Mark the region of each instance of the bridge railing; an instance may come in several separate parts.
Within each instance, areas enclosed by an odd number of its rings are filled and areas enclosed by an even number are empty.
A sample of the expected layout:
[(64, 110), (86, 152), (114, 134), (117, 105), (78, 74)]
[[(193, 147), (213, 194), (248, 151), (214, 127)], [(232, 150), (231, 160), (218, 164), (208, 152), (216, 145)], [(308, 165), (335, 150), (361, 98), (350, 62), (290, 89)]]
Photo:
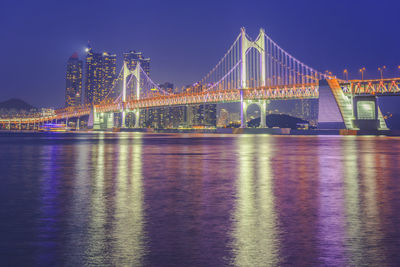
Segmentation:
[(400, 78), (388, 78), (386, 79), (381, 79), (359, 80), (353, 80), (341, 82), (340, 85), (342, 89), (345, 94), (358, 95), (400, 95)]

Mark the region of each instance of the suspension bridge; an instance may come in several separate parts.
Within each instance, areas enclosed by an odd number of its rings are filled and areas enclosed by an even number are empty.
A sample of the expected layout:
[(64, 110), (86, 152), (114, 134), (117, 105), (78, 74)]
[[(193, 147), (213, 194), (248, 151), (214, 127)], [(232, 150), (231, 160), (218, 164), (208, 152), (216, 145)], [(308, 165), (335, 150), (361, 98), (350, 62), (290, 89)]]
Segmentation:
[[(275, 42), (261, 29), (256, 39), (251, 39), (243, 28), (227, 51), (214, 67), (202, 78), (191, 87), (181, 93), (172, 93), (164, 90), (145, 73), (139, 63), (134, 70), (130, 69), (124, 64), (107, 96), (99, 105), (86, 105), (56, 110), (53, 116), (34, 116), (26, 118), (5, 118), (0, 120), (0, 124), (8, 125), (9, 129), (15, 124), (20, 130), (23, 125), (33, 129), (44, 122), (76, 119), (79, 126), (79, 118), (89, 115), (88, 126), (93, 129), (108, 128), (114, 127), (114, 113), (120, 113), (121, 120), (120, 124), (122, 128), (126, 127), (125, 118), (127, 113), (135, 113), (135, 123), (134, 128), (140, 128), (140, 114), (143, 109), (191, 105), (206, 103), (220, 103), (239, 102), (241, 109), (241, 128), (247, 127), (247, 108), (254, 103), (260, 108), (260, 127), (266, 127), (266, 112), (269, 101), (274, 100), (305, 99), (319, 99), (318, 127), (324, 129), (387, 129), (386, 124), (376, 100), (380, 96), (400, 96), (400, 78), (372, 80), (341, 80), (316, 70), (297, 59), (282, 48)], [(120, 92), (114, 97), (111, 92)]]

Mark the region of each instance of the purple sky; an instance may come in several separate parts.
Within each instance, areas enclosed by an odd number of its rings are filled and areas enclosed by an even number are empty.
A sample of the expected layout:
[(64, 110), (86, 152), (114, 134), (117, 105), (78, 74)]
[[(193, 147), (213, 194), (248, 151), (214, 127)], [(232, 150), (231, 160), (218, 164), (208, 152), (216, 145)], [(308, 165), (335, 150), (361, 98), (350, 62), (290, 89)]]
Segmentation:
[(106, 51), (118, 54), (118, 67), (121, 66), (122, 53), (131, 50), (143, 51), (146, 57), (151, 57), (151, 77), (157, 82), (169, 81), (179, 86), (192, 83), (198, 80), (212, 68), (223, 55), (243, 26), (254, 38), (261, 26), (283, 48), (302, 61), (320, 71), (329, 70), (341, 77), (344, 68), (350, 69), (350, 77), (359, 78), (357, 71), (360, 67), (366, 67), (366, 77), (378, 77), (377, 67), (387, 65), (386, 76), (400, 75), (397, 67), (400, 63), (400, 17), (398, 13), (400, 6), (398, 1), (341, 0), (329, 1), (314, 0), (294, 1), (227, 1), (156, 1), (152, 0), (140, 1), (23, 1), (1, 0), (0, 5), (0, 26), (1, 36), (0, 47), (2, 54), (0, 65), (0, 102), (12, 97), (21, 98), (34, 105), (60, 107), (64, 102), (66, 60), (76, 51), (83, 57), (85, 44), (90, 40), (94, 51)]

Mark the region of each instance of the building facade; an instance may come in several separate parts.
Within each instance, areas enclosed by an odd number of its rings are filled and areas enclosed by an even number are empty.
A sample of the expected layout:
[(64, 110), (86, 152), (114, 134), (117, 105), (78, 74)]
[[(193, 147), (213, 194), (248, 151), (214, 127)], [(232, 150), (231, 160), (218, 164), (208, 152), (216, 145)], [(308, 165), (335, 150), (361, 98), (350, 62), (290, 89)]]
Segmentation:
[(189, 110), (188, 115), (187, 115), (189, 123), (192, 126), (207, 127), (216, 127), (217, 119), (217, 105), (215, 104), (201, 104), (199, 105), (194, 105), (188, 106)]
[(169, 82), (164, 82), (166, 83), (160, 84), (158, 85), (160, 89), (164, 90), (166, 92), (170, 93), (174, 93), (174, 84), (173, 84)]
[(85, 88), (85, 104), (98, 104), (104, 100), (108, 96), (113, 96), (115, 92), (112, 89), (113, 82), (116, 78), (116, 54), (110, 54), (106, 52), (102, 53), (97, 53), (93, 52), (92, 48), (89, 46), (86, 51), (87, 51), (86, 59)]
[(116, 92), (115, 93), (115, 88), (113, 88), (113, 84), (116, 78), (117, 78), (116, 67), (116, 55), (114, 54), (110, 54), (106, 52), (103, 53), (103, 57), (102, 59), (103, 63), (102, 68), (103, 66), (102, 85), (101, 96), (104, 100), (108, 93), (111, 97), (114, 97)]
[(82, 72), (83, 64), (81, 59), (80, 61), (78, 55), (79, 54), (75, 53), (67, 60), (66, 77), (65, 102), (65, 107), (72, 107), (81, 105), (82, 89)]
[(144, 58), (142, 52), (130, 51), (123, 54), (124, 60), (124, 61), (127, 65), (127, 66), (130, 70), (134, 70), (139, 62), (140, 62), (141, 67), (148, 76), (150, 76), (150, 58)]

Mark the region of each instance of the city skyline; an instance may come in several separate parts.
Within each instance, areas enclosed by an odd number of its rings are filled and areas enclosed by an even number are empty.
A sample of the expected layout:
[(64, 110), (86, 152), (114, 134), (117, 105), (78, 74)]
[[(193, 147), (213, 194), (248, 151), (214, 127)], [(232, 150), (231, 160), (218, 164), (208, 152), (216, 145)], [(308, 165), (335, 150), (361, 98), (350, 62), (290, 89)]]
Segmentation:
[[(163, 13), (166, 3), (150, 1), (145, 3), (136, 3), (139, 10), (152, 10), (158, 15), (149, 20), (142, 20), (148, 12), (140, 13), (127, 24), (128, 19), (120, 15), (114, 23), (112, 17), (125, 8), (129, 8), (130, 3), (116, 2), (112, 8), (100, 2), (97, 7), (101, 10), (110, 10), (105, 19), (96, 17), (89, 12), (91, 21), (84, 17), (90, 6), (86, 3), (80, 3), (77, 9), (64, 3), (59, 6), (49, 2), (43, 10), (43, 17), (34, 16), (36, 8), (28, 3), (17, 11), (16, 4), (9, 2), (3, 3), (3, 10), (9, 11), (2, 21), (6, 29), (5, 42), (0, 45), (2, 49), (11, 52), (5, 58), (9, 65), (2, 64), (2, 87), (0, 99), (5, 100), (12, 97), (21, 98), (37, 106), (49, 106), (60, 107), (64, 101), (64, 79), (66, 58), (78, 49), (82, 58), (87, 40), (91, 40), (98, 47), (98, 51), (111, 51), (121, 57), (124, 52), (134, 48), (152, 58), (152, 76), (159, 84), (168, 81), (179, 87), (197, 81), (199, 73), (204, 73), (219, 60), (221, 54), (229, 45), (241, 26), (245, 26), (251, 36), (261, 27), (286, 49), (303, 61), (321, 71), (329, 70), (340, 78), (344, 69), (348, 69), (350, 78), (359, 78), (358, 68), (366, 67), (365, 77), (379, 77), (378, 67), (387, 66), (383, 76), (394, 76), (400, 71), (396, 68), (400, 59), (396, 55), (399, 39), (395, 34), (395, 11), (398, 4), (391, 1), (385, 1), (378, 6), (372, 3), (339, 1), (333, 6), (313, 1), (313, 11), (301, 3), (264, 3), (250, 2), (243, 7), (234, 1), (211, 4), (206, 2), (189, 4), (173, 2), (169, 3), (171, 11), (167, 14)], [(35, 70), (25, 74), (27, 79), (18, 80), (11, 72), (21, 61), (20, 57), (24, 57), (25, 66)], [(30, 42), (29, 49), (23, 48), (33, 33), (41, 36), (40, 27), (49, 27), (47, 34)], [(76, 13), (77, 20), (65, 25), (66, 13), (73, 9)], [(93, 27), (94, 22), (103, 30), (109, 29), (109, 36), (99, 35)], [(32, 24), (26, 25), (17, 20), (21, 16)], [(378, 35), (385, 35), (386, 42), (379, 42)], [(207, 22), (200, 20), (206, 12), (209, 16)], [(287, 15), (287, 19), (277, 19), (279, 14)], [(41, 55), (43, 59), (39, 65), (37, 55)], [(377, 38), (371, 38), (371, 32), (376, 32)], [(373, 21), (361, 18), (374, 17)], [(341, 23), (330, 22), (330, 18)], [(145, 24), (146, 31), (140, 27)], [(25, 81), (30, 80), (29, 87)], [(16, 49), (22, 52), (15, 54)]]

